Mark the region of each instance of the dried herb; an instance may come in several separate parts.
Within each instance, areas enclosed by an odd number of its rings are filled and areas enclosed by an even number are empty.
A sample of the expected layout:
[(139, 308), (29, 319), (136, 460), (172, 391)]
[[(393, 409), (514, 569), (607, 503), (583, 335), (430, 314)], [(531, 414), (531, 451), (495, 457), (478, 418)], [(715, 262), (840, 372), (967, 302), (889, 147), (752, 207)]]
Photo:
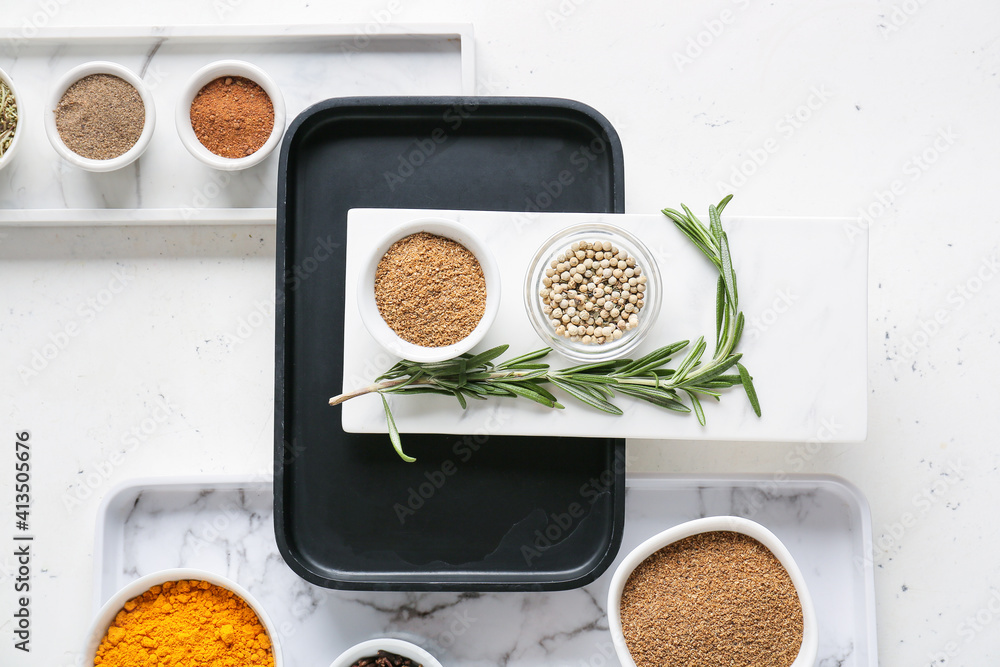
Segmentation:
[(109, 74), (99, 73), (86, 76), (72, 84), (65, 92), (54, 110), (57, 130), (62, 140), (70, 150), (85, 158), (97, 160), (113, 159), (127, 153), (138, 141), (144, 128), (145, 118), (145, 107), (141, 95), (130, 83), (119, 77)]
[[(669, 208), (662, 211), (701, 251), (719, 271), (716, 294), (716, 343), (711, 359), (703, 359), (708, 346), (702, 336), (692, 345), (686, 340), (664, 346), (637, 360), (619, 359), (585, 364), (563, 369), (551, 369), (548, 364), (539, 363), (552, 349), (545, 348), (499, 363), (493, 363), (508, 350), (507, 344), (474, 355), (468, 354), (441, 362), (425, 363), (401, 360), (369, 386), (331, 398), (330, 405), (336, 405), (355, 397), (374, 392), (382, 397), (391, 443), (401, 458), (408, 462), (416, 460), (403, 452), (399, 433), (385, 397), (389, 394), (438, 394), (454, 396), (464, 410), (469, 399), (485, 400), (491, 397), (522, 397), (554, 409), (563, 408), (548, 386), (562, 391), (584, 404), (610, 414), (621, 415), (623, 410), (610, 401), (620, 393), (672, 411), (695, 414), (701, 425), (706, 424), (700, 396), (721, 399), (721, 390), (742, 384), (756, 416), (762, 415), (750, 373), (740, 362), (742, 354), (735, 352), (744, 328), (744, 315), (739, 311), (736, 276), (733, 270), (728, 239), (721, 223), (721, 212), (731, 199), (730, 195), (709, 209), (710, 225), (706, 226), (683, 204), (684, 214)], [(668, 366), (675, 356), (686, 349), (686, 353), (675, 369)]]
[(18, 122), (18, 112), (17, 101), (13, 92), (9, 86), (0, 80), (0, 157), (5, 154), (14, 140)]

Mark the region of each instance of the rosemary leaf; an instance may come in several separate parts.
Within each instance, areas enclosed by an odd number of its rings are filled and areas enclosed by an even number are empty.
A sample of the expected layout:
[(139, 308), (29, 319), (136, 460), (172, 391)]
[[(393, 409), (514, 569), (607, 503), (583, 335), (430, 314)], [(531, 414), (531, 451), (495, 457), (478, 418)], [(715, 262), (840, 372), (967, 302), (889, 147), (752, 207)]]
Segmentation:
[(502, 370), (543, 358), (551, 352), (551, 348), (542, 348), (542, 349), (519, 356), (500, 364), (498, 369)]
[(485, 363), (490, 362), (504, 354), (510, 346), (506, 344), (503, 344), (490, 349), (471, 357), (466, 360), (469, 367), (476, 367)]
[(623, 414), (621, 409), (602, 398), (596, 396), (592, 393), (576, 385), (561, 379), (551, 377), (550, 382), (578, 400), (590, 406), (610, 414), (617, 415)]
[(532, 400), (545, 406), (551, 408), (562, 407), (546, 396), (536, 391), (530, 387), (515, 383), (501, 382), (496, 382), (495, 385), (510, 392), (515, 395)]
[(725, 314), (727, 313), (726, 306), (725, 285), (722, 276), (720, 275), (717, 282), (716, 303), (716, 354), (720, 350), (722, 342), (722, 336)]
[(404, 462), (413, 463), (416, 459), (404, 453), (401, 442), (400, 436), (390, 409), (387, 401), (384, 395), (380, 393), (386, 417), (390, 441), (397, 454)]
[(741, 364), (737, 364), (737, 366), (742, 383), (752, 407), (757, 417), (761, 417), (761, 410), (756, 392), (752, 382), (752, 378), (746, 368)]
[(716, 207), (717, 211), (720, 216), (727, 205), (733, 198), (733, 194), (729, 194), (724, 197)]
[(706, 423), (705, 415), (699, 399), (695, 393), (691, 391), (686, 391), (691, 400), (693, 410), (700, 424), (704, 426)]
[[(721, 221), (721, 212), (731, 199), (731, 195), (709, 209), (709, 227), (700, 221), (687, 206), (682, 204), (683, 212), (667, 208), (662, 211), (716, 268), (719, 274), (716, 284), (715, 348), (710, 358), (706, 358), (707, 346), (703, 336), (691, 344), (687, 339), (660, 347), (637, 359), (616, 359), (582, 364), (564, 369), (553, 369), (541, 360), (549, 354), (551, 348), (543, 348), (500, 362), (496, 362), (508, 349), (508, 345), (500, 345), (475, 355), (466, 354), (443, 362), (423, 363), (401, 360), (368, 387), (331, 398), (329, 404), (334, 405), (366, 393), (378, 392), (382, 400), (392, 445), (404, 461), (415, 460), (403, 453), (399, 433), (385, 395), (437, 394), (455, 397), (464, 410), (468, 399), (524, 398), (554, 409), (564, 408), (548, 387), (561, 391), (587, 406), (615, 415), (623, 415), (623, 410), (610, 401), (619, 394), (679, 413), (694, 412), (700, 424), (707, 423), (701, 400), (705, 396), (720, 400), (724, 390), (741, 384), (756, 415), (761, 416), (760, 404), (750, 374), (741, 363), (742, 354), (736, 351), (745, 326), (745, 317), (739, 309), (736, 277), (731, 259), (728, 238)], [(668, 366), (683, 349), (688, 351), (675, 369)], [(691, 407), (681, 399), (684, 394)], [(730, 372), (735, 365), (737, 373)]]

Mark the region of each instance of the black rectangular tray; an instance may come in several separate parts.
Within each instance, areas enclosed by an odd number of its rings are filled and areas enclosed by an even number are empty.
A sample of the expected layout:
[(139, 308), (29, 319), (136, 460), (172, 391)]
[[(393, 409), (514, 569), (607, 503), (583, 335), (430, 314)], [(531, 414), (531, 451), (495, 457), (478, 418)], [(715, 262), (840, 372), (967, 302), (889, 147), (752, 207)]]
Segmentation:
[(278, 179), (274, 518), (277, 547), (290, 567), (306, 580), (325, 587), (359, 590), (537, 591), (575, 588), (593, 581), (611, 564), (620, 546), (624, 520), (625, 471), (624, 440), (579, 437), (541, 438), (472, 434), (468, 436), (403, 434), (406, 451), (418, 459), (411, 465), (399, 460), (385, 436), (345, 433), (341, 425), (341, 408), (327, 406), (328, 398), (341, 392), (344, 320), (357, 320), (357, 314), (344, 312), (346, 221), (349, 208), (376, 207), (624, 213), (624, 172), (621, 142), (609, 122), (588, 106), (568, 100), (528, 98), (333, 98), (305, 110), (289, 127), (282, 145)]

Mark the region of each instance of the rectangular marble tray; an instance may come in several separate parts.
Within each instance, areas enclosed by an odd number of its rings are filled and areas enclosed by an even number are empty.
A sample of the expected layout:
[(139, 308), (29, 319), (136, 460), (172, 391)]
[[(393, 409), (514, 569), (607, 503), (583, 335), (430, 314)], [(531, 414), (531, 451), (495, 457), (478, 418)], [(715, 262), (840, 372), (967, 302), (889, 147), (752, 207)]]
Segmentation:
[(578, 667), (616, 664), (605, 615), (608, 584), (617, 561), (647, 537), (681, 522), (706, 516), (732, 514), (756, 520), (774, 532), (786, 545), (801, 568), (815, 603), (820, 632), (818, 665), (877, 666), (870, 511), (863, 495), (849, 483), (833, 476), (707, 476), (631, 474), (628, 483), (625, 536), (615, 565), (594, 583), (577, 590), (546, 593), (382, 593), (337, 591), (316, 587), (297, 577), (280, 558), (274, 541), (270, 481), (229, 478), (144, 479), (131, 481), (107, 494), (99, 512), (94, 553), (95, 610), (124, 584), (144, 574), (170, 567), (198, 567), (229, 577), (252, 591), (276, 624), (287, 667), (327, 666), (346, 646), (376, 636), (400, 636), (429, 648), (444, 664), (483, 667), (489, 665)]
[[(194, 72), (207, 63), (222, 59), (247, 60), (265, 69), (282, 89), (288, 122), (308, 106), (326, 98), (365, 95), (430, 95), (475, 94), (474, 43), (470, 24), (401, 24), (375, 20), (369, 25), (212, 26), (109, 28), (41, 28), (28, 40), (5, 40), (0, 46), (4, 68), (17, 86), (23, 107), (23, 146), (12, 165), (0, 172), (0, 224), (95, 225), (92, 210), (100, 210), (96, 224), (144, 224), (143, 209), (160, 209), (155, 218), (177, 224), (197, 223), (207, 219), (243, 224), (241, 209), (267, 208), (273, 218), (278, 150), (255, 168), (239, 172), (217, 172), (195, 160), (180, 143), (175, 126), (175, 105), (178, 94)], [(90, 60), (110, 60), (130, 68), (144, 80), (156, 100), (156, 127), (148, 151), (134, 164), (108, 174), (91, 174), (63, 162), (50, 146), (43, 129), (42, 116), (52, 85), (68, 69)], [(61, 209), (57, 215), (45, 209)]]
[[(568, 399), (564, 410), (552, 410), (525, 400), (471, 401), (463, 412), (452, 397), (428, 395), (389, 398), (398, 428), (405, 433), (464, 433), (469, 423), (480, 423), (501, 405), (511, 405), (516, 416), (501, 427), (504, 434), (557, 436), (576, 432), (585, 416), (587, 435), (626, 438), (767, 441), (862, 441), (867, 435), (867, 236), (850, 240), (844, 235), (842, 218), (746, 218), (726, 216), (722, 222), (727, 229), (740, 288), (740, 305), (747, 322), (740, 348), (754, 381), (764, 415), (757, 419), (740, 387), (728, 390), (720, 402), (703, 401), (707, 423), (703, 428), (692, 415), (681, 415), (620, 396), (615, 402), (626, 412), (623, 416), (608, 415)], [(493, 250), (502, 273), (502, 299), (497, 321), (475, 352), (506, 342), (515, 356), (545, 345), (530, 326), (523, 303), (524, 277), (530, 259), (545, 240), (560, 229), (591, 220), (624, 226), (644, 241), (656, 258), (666, 287), (655, 333), (633, 354), (640, 356), (660, 345), (703, 335), (713, 343), (716, 271), (697, 249), (661, 214), (639, 215), (356, 209), (349, 212), (345, 296), (344, 391), (364, 386), (395, 362), (357, 321), (356, 277), (367, 250), (393, 226), (425, 215), (455, 219), (476, 230)], [(385, 414), (378, 395), (370, 394), (343, 403), (343, 430), (364, 433), (385, 432)], [(563, 366), (571, 365), (553, 352), (546, 361)]]

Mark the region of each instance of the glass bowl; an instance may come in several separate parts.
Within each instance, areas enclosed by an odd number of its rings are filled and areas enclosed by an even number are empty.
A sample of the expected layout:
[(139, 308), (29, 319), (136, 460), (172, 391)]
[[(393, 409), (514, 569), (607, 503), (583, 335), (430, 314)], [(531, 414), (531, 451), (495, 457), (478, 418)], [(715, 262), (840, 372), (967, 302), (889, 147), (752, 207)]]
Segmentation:
[[(529, 320), (539, 337), (555, 351), (574, 361), (595, 362), (624, 357), (641, 344), (651, 330), (658, 317), (661, 299), (661, 278), (655, 259), (647, 247), (636, 237), (622, 228), (609, 224), (594, 222), (575, 225), (562, 230), (545, 241), (528, 264), (524, 286), (524, 301)], [(598, 344), (575, 341), (557, 332), (549, 316), (543, 310), (544, 306), (540, 292), (545, 286), (543, 282), (547, 270), (559, 255), (570, 250), (573, 243), (584, 242), (608, 242), (627, 253), (642, 270), (640, 275), (646, 276), (643, 308), (638, 313), (638, 325), (626, 331), (618, 339)]]

